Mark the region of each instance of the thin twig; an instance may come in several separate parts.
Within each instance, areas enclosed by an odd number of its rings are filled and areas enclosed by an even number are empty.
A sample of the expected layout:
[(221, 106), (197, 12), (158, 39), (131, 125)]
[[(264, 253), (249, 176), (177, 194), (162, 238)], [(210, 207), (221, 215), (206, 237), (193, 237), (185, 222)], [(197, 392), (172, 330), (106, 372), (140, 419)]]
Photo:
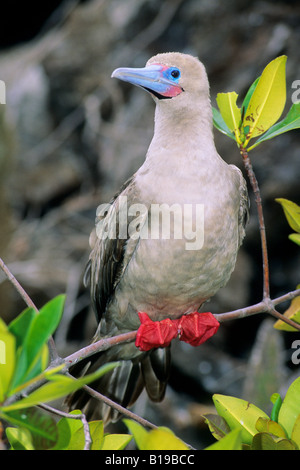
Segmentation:
[[(2, 269), (5, 274), (7, 278), (12, 284), (23, 299), (27, 306), (33, 308), (39, 315), (39, 311), (38, 309), (32, 300), (21, 285), (14, 276), (1, 258), (0, 259), (0, 268)], [(51, 361), (57, 359), (58, 355), (54, 341), (52, 337), (50, 337), (48, 341), (49, 352)]]
[(239, 319), (251, 316), (256, 314), (263, 313), (267, 313), (281, 320), (296, 329), (300, 331), (300, 325), (277, 311), (274, 307), (279, 304), (292, 299), (300, 295), (300, 288), (276, 299), (272, 300), (264, 300), (254, 305), (232, 311), (219, 314), (214, 314), (215, 318), (221, 323), (225, 321)]
[(296, 289), (296, 290), (290, 292), (274, 299), (272, 301), (273, 305), (275, 306), (281, 303), (291, 300), (296, 297), (300, 295), (300, 289)]
[(83, 450), (90, 450), (92, 442), (89, 426), (88, 422), (84, 413), (76, 414), (72, 414), (65, 412), (62, 411), (45, 404), (39, 404), (38, 407), (54, 414), (63, 417), (73, 419), (81, 420), (83, 425), (83, 429), (85, 440), (85, 445)]
[(262, 203), (259, 186), (255, 175), (249, 155), (246, 149), (240, 144), (240, 152), (242, 156), (244, 165), (254, 194), (258, 214), (260, 234), (261, 240), (262, 258), (263, 264), (263, 299), (269, 299), (270, 297), (269, 265), (268, 259), (267, 242)]
[(14, 276), (1, 258), (0, 259), (0, 266), (7, 278), (13, 285), (18, 292), (20, 294), (27, 306), (33, 308), (38, 314), (39, 312), (37, 308), (32, 300)]
[(81, 360), (93, 355), (96, 353), (104, 351), (118, 344), (134, 341), (137, 333), (137, 330), (124, 333), (120, 334), (113, 337), (103, 338), (81, 349), (70, 355), (62, 360), (66, 365), (67, 368), (69, 368)]
[(157, 429), (157, 426), (145, 419), (137, 415), (131, 411), (115, 402), (107, 397), (108, 396), (103, 395), (97, 391), (86, 385), (83, 388), (88, 394), (100, 401), (102, 401), (119, 412), (125, 416), (138, 422), (142, 425), (149, 428), (153, 429)]

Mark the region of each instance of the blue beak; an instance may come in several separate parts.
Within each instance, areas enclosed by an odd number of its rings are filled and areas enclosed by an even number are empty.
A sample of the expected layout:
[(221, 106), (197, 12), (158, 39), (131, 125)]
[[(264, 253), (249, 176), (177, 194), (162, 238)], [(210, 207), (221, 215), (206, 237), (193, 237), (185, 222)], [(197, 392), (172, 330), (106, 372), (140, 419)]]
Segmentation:
[(117, 68), (112, 74), (112, 78), (117, 78), (124, 81), (143, 88), (160, 99), (174, 97), (181, 93), (183, 89), (175, 80), (171, 80), (164, 75), (169, 68), (170, 67), (158, 64), (153, 64), (142, 68)]

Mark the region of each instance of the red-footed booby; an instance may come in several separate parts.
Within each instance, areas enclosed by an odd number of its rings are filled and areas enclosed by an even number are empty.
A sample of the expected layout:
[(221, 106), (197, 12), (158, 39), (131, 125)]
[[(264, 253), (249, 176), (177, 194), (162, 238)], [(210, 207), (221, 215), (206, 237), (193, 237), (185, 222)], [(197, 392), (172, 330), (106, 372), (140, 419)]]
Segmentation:
[[(163, 53), (152, 57), (143, 68), (118, 68), (111, 76), (143, 88), (151, 94), (156, 104), (154, 135), (143, 164), (124, 185), (105, 210), (99, 210), (96, 221), (96, 232), (85, 278), (90, 287), (92, 302), (99, 324), (94, 340), (138, 329), (142, 322), (160, 322), (165, 328), (181, 328), (184, 320), (190, 319), (208, 299), (227, 283), (235, 266), (237, 253), (245, 234), (245, 222), (248, 211), (248, 198), (245, 180), (237, 167), (227, 164), (218, 154), (214, 142), (208, 78), (204, 66), (197, 58), (182, 53)], [(85, 373), (96, 370), (101, 364), (121, 359), (121, 366), (104, 375), (93, 387), (124, 406), (128, 406), (135, 401), (144, 387), (153, 401), (161, 401), (164, 395), (169, 373), (170, 348), (151, 345), (145, 353), (133, 342), (119, 345), (91, 357), (85, 367)], [(70, 399), (71, 408), (81, 408), (90, 418), (93, 414), (107, 421), (118, 417), (118, 413), (111, 408), (90, 398), (85, 392), (78, 391)], [(183, 333), (191, 344), (197, 333), (190, 324)], [(167, 332), (160, 345), (165, 346), (169, 344)], [(76, 369), (84, 368), (81, 362)], [(166, 229), (167, 237), (161, 234)]]

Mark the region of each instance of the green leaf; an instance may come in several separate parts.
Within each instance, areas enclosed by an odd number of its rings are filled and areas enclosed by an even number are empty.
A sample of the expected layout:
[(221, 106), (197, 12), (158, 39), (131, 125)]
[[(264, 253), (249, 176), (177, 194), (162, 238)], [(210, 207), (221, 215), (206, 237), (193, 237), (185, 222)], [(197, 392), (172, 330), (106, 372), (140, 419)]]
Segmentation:
[(128, 444), (132, 439), (132, 436), (127, 434), (105, 434), (104, 437), (101, 447), (101, 450), (123, 450)]
[(57, 366), (53, 367), (50, 369), (46, 369), (38, 375), (36, 376), (32, 379), (28, 381), (23, 383), (17, 387), (12, 390), (10, 390), (10, 394), (9, 396), (16, 394), (18, 394), (23, 390), (28, 387), (32, 385), (36, 382), (39, 381), (43, 381), (48, 379), (53, 375), (57, 373), (62, 371), (65, 367), (65, 363), (62, 363)]
[(177, 437), (175, 436), (171, 430), (164, 428), (160, 428), (153, 430), (149, 431), (147, 439), (144, 448), (140, 450), (189, 450), (188, 446), (182, 441)]
[(288, 389), (279, 412), (278, 419), (279, 424), (284, 428), (288, 437), (291, 438), (294, 426), (298, 417), (300, 413), (300, 402), (299, 398), (300, 394), (300, 376), (292, 383)]
[[(76, 431), (82, 427), (82, 423), (80, 419), (68, 418), (62, 418), (58, 421), (57, 426), (58, 438), (56, 444), (51, 450), (66, 450), (68, 447), (72, 436)], [(81, 410), (73, 410), (69, 415), (76, 415), (81, 414)]]
[(277, 437), (284, 438), (286, 438), (286, 435), (284, 429), (276, 422), (266, 418), (258, 418), (257, 422), (256, 423), (256, 428), (258, 432), (264, 432), (269, 433)]
[(278, 422), (278, 417), (280, 408), (282, 404), (282, 399), (279, 393), (273, 393), (270, 399), (273, 404), (273, 405), (270, 418), (271, 418), (272, 421), (274, 421)]
[(285, 67), (287, 56), (280, 56), (268, 64), (265, 68), (259, 80), (251, 97), (243, 122), (244, 127), (249, 126), (249, 130), (244, 145), (246, 147), (251, 138), (258, 136), (267, 131), (279, 118), (283, 111), (286, 100), (286, 90)]
[[(89, 430), (92, 441), (91, 445), (90, 450), (100, 450), (103, 439), (104, 430), (103, 421), (93, 421), (89, 423)], [(80, 425), (76, 431), (71, 432), (71, 438), (67, 448), (69, 450), (83, 450), (85, 445), (85, 438), (83, 424), (80, 420), (76, 420)]]
[(4, 321), (0, 318), (0, 332), (7, 333), (9, 332), (8, 327)]
[(290, 240), (299, 245), (300, 245), (300, 234), (296, 233), (298, 234), (295, 233), (294, 234), (290, 234), (288, 237)]
[(146, 441), (148, 437), (148, 433), (146, 429), (141, 425), (135, 421), (127, 419), (124, 419), (123, 421), (129, 430), (132, 434), (135, 440), (138, 449), (143, 449), (145, 445)]
[(297, 450), (295, 443), (285, 438), (279, 438), (263, 431), (262, 433), (258, 433), (254, 436), (251, 447), (251, 450)]
[(42, 366), (45, 362), (45, 351), (44, 347), (49, 338), (57, 327), (61, 318), (65, 299), (65, 295), (59, 295), (44, 306), (43, 306), (38, 315), (35, 311), (34, 317), (29, 311), (25, 311), (19, 321), (11, 326), (12, 330), (20, 332), (20, 327), (24, 322), (26, 318), (30, 318), (30, 324), (25, 332), (26, 334), (20, 347), (16, 370), (13, 382), (13, 387), (17, 387), (21, 383), (26, 381), (38, 374), (42, 371)]
[[(290, 305), (288, 309), (284, 312), (284, 316), (294, 321), (299, 324), (300, 324), (300, 296), (293, 298)], [(281, 330), (293, 332), (298, 332), (298, 330), (281, 320), (277, 320), (274, 325), (274, 328)], [(297, 288), (299, 288), (298, 285)]]
[(291, 228), (297, 232), (300, 233), (300, 206), (293, 202), (289, 200), (282, 198), (278, 198), (274, 200), (282, 205), (282, 207), (287, 220)]
[(10, 427), (6, 429), (6, 431), (7, 437), (10, 444), (12, 450), (34, 450), (34, 447), (32, 442), (32, 438), (30, 433), (27, 429), (21, 428), (14, 428)]
[(6, 406), (2, 407), (3, 412), (7, 412), (13, 410), (23, 409), (60, 398), (79, 389), (84, 385), (94, 381), (118, 365), (120, 363), (108, 363), (95, 372), (78, 379), (74, 379), (63, 375), (53, 375), (49, 377), (50, 382), (40, 387), (25, 398), (21, 399), (21, 400)]
[(90, 434), (92, 439), (91, 450), (100, 450), (102, 447), (104, 432), (104, 428), (103, 421), (97, 420), (98, 421), (93, 421), (89, 423)]
[(57, 439), (58, 434), (55, 420), (49, 415), (37, 408), (30, 408), (25, 411), (16, 411), (5, 414), (2, 414), (2, 419), (20, 428), (29, 430), (31, 437), (31, 441), (35, 449), (48, 449), (53, 446)]
[(14, 373), (16, 360), (15, 353), (15, 338), (7, 329), (6, 333), (3, 329), (0, 332), (0, 403), (4, 401), (5, 398), (9, 391), (12, 378)]
[(37, 314), (34, 308), (28, 307), (19, 315), (8, 325), (9, 330), (16, 338), (16, 347), (19, 348), (23, 343), (29, 329), (30, 329), (31, 323)]
[(229, 434), (230, 430), (230, 429), (224, 418), (216, 414), (206, 414), (204, 416), (206, 424), (209, 426), (210, 431), (215, 438), (216, 440), (220, 440), (222, 438), (227, 434)]
[(297, 445), (299, 449), (300, 447), (300, 415), (297, 416), (299, 417), (297, 417), (292, 430), (291, 438)]
[(260, 78), (259, 76), (252, 84), (248, 90), (243, 102), (242, 105), (241, 109), (242, 117), (246, 115), (245, 114), (248, 108), (249, 103), (255, 89)]
[(135, 440), (137, 446), (139, 450), (187, 450), (189, 449), (184, 442), (174, 435), (174, 433), (169, 429), (164, 427), (160, 427), (151, 431), (147, 432), (143, 426), (136, 422), (131, 420), (125, 419), (124, 422), (132, 434)]
[(225, 419), (231, 430), (240, 429), (241, 431), (242, 442), (246, 444), (250, 444), (254, 435), (257, 433), (256, 424), (259, 417), (268, 418), (268, 416), (261, 410), (254, 405), (245, 400), (233, 397), (216, 394), (213, 397), (214, 404), (219, 415)]
[(213, 107), (212, 106), (213, 116), (213, 123), (216, 128), (217, 129), (222, 133), (226, 135), (232, 139), (235, 140), (235, 136), (234, 136), (233, 132), (230, 131), (223, 118), (220, 112), (220, 111)]
[(252, 146), (247, 149), (250, 151), (262, 142), (268, 140), (286, 132), (300, 128), (300, 103), (294, 103), (287, 114), (284, 119), (270, 127), (268, 131), (261, 136)]
[(241, 435), (242, 433), (240, 429), (235, 429), (232, 431), (220, 440), (206, 448), (205, 450), (242, 450), (242, 442)]
[(234, 92), (227, 93), (218, 93), (216, 100), (222, 116), (225, 123), (231, 132), (234, 132), (237, 143), (240, 144), (241, 142), (240, 129), (239, 131), (241, 120), (241, 110), (237, 107), (236, 102), (238, 95)]
[(32, 323), (26, 339), (25, 345), (27, 346), (27, 357), (29, 365), (33, 362), (35, 357), (57, 328), (62, 316), (65, 299), (65, 295), (59, 295), (50, 301), (41, 308), (40, 313), (36, 315)]

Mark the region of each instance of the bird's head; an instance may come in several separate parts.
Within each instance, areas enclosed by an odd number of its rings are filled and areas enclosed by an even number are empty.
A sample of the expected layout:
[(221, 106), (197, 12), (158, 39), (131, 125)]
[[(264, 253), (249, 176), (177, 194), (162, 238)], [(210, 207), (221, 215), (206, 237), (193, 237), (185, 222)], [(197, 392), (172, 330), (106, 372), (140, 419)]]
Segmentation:
[(177, 53), (163, 53), (155, 56), (149, 60), (144, 68), (118, 68), (113, 72), (112, 77), (125, 81), (143, 88), (151, 94), (156, 102), (172, 102), (177, 104), (191, 102), (202, 96), (209, 97), (209, 85), (205, 69), (203, 65), (198, 59), (187, 54)]

